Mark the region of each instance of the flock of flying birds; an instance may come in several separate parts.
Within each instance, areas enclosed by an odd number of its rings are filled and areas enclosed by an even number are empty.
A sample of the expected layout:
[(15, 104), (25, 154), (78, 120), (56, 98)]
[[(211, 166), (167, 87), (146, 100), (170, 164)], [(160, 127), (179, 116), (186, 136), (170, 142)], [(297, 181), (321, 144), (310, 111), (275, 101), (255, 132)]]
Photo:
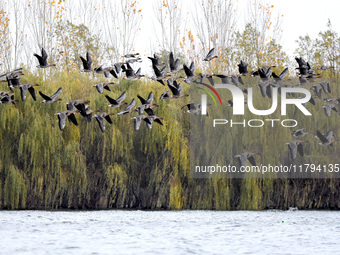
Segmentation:
[[(247, 93), (242, 77), (249, 74), (253, 77), (260, 77), (259, 85), (262, 96), (271, 98), (271, 87), (278, 87), (279, 91), (281, 87), (291, 87), (297, 85), (287, 84), (281, 84), (288, 72), (288, 68), (284, 69), (282, 73), (278, 75), (272, 72), (271, 68), (276, 66), (264, 66), (253, 72), (248, 72), (248, 64), (241, 60), (238, 66), (239, 74), (235, 75), (219, 74), (196, 74), (194, 61), (188, 66), (184, 63), (181, 67), (179, 59), (175, 59), (172, 51), (169, 56), (169, 68), (167, 69), (165, 63), (161, 63), (160, 55), (155, 54), (150, 58), (155, 75), (149, 78), (165, 86), (164, 79), (169, 89), (162, 94), (159, 99), (178, 99), (190, 95), (182, 93), (183, 87), (177, 80), (181, 79), (186, 84), (204, 84), (205, 78), (214, 86), (215, 77), (219, 78), (223, 84), (234, 84)], [(163, 118), (156, 115), (153, 109), (159, 106), (153, 102), (154, 96), (151, 91), (147, 99), (137, 94), (141, 104), (135, 108), (135, 98), (129, 103), (125, 102), (126, 90), (116, 99), (106, 95), (105, 96), (109, 103), (108, 107), (117, 108), (127, 105), (125, 109), (114, 113), (102, 112), (90, 109), (88, 100), (79, 99), (66, 103), (67, 110), (54, 114), (59, 118), (59, 130), (64, 130), (67, 119), (75, 125), (79, 125), (74, 113), (79, 113), (90, 123), (94, 117), (97, 121), (101, 130), (105, 132), (105, 121), (112, 124), (111, 115), (125, 115), (138, 112), (137, 116), (131, 118), (134, 122), (134, 129), (138, 130), (144, 120), (148, 129), (152, 128), (153, 122), (163, 126)], [(112, 67), (105, 67), (101, 65), (95, 68), (91, 67), (93, 63), (91, 55), (87, 51), (86, 58), (80, 57), (83, 64), (82, 72), (102, 74), (107, 78), (113, 77), (118, 79), (121, 73), (125, 73), (124, 79), (134, 81), (146, 76), (141, 74), (141, 67), (136, 72), (130, 64), (143, 62), (138, 53), (124, 55), (124, 62), (115, 63)], [(0, 75), (0, 82), (7, 82), (10, 91), (0, 91), (0, 104), (14, 104), (18, 100), (13, 98), (14, 89), (21, 89), (21, 100), (24, 101), (28, 91), (35, 102), (36, 100), (35, 86), (40, 85), (28, 83), (20, 84), (21, 75), (25, 75), (21, 68)], [(302, 57), (295, 58), (299, 66), (298, 68), (299, 85), (304, 85), (311, 82), (320, 77)], [(315, 99), (321, 99), (323, 91), (328, 96), (331, 92), (330, 82), (322, 81), (310, 88), (315, 94), (308, 103), (315, 105)], [(307, 140), (295, 140), (287, 143), (293, 161), (297, 156), (297, 152), (303, 157), (303, 144)], [(338, 106), (340, 98), (328, 98), (323, 99), (326, 104), (322, 106), (326, 116), (330, 116), (332, 111), (338, 112)], [(315, 137), (320, 140), (320, 144), (332, 146), (335, 141), (333, 131), (329, 130), (325, 135), (318, 130)], [(247, 166), (247, 159), (252, 165), (256, 165), (255, 156), (261, 153), (244, 152), (244, 153), (234, 156), (240, 160), (240, 165)], [(53, 103), (61, 100), (58, 96), (63, 92), (61, 87), (52, 95), (47, 95), (39, 90), (39, 94), (43, 99), (42, 103)], [(48, 64), (48, 55), (43, 47), (40, 55), (34, 54), (39, 63), (38, 68), (46, 68), (55, 66), (55, 64)], [(186, 108), (186, 113), (200, 114), (201, 105), (197, 103), (189, 103), (180, 109)], [(101, 95), (104, 90), (112, 91), (109, 86), (115, 82), (103, 82), (93, 85)], [(292, 137), (300, 138), (312, 133), (301, 128), (293, 132)], [(208, 62), (218, 57), (213, 47), (203, 60)], [(230, 99), (227, 106), (232, 107), (234, 103)], [(178, 75), (184, 71), (185, 76)], [(319, 69), (326, 70), (326, 66)]]

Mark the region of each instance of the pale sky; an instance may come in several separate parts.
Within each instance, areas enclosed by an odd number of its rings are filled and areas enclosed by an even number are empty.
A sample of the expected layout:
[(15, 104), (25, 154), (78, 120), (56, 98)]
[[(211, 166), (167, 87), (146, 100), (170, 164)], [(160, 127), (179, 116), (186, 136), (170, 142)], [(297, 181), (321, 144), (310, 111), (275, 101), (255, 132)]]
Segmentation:
[[(266, 2), (275, 6), (274, 10), (284, 15), (282, 24), (283, 34), (281, 44), (290, 57), (292, 56), (297, 45), (295, 42), (299, 37), (308, 34), (313, 39), (315, 39), (320, 31), (324, 31), (327, 29), (326, 24), (330, 18), (334, 30), (339, 33), (340, 27), (340, 1), (336, 0), (267, 0)], [(138, 0), (141, 4), (143, 12), (143, 20), (141, 25), (143, 34), (140, 38), (144, 39), (148, 42), (154, 40), (154, 32), (152, 22), (153, 10), (153, 6), (151, 3), (156, 0)], [(240, 16), (238, 20), (238, 28), (242, 30), (244, 23), (244, 16), (247, 9), (247, 4), (248, 0), (236, 0)], [(183, 1), (183, 9), (188, 13), (193, 10), (193, 6), (188, 5), (191, 1)], [(149, 45), (144, 45), (142, 40), (139, 47), (137, 45), (136, 50), (143, 48), (146, 52), (150, 54), (149, 49)]]
[(280, 11), (284, 15), (283, 20), (283, 30), (282, 44), (288, 53), (292, 54), (297, 46), (295, 42), (299, 36), (303, 36), (307, 34), (313, 39), (315, 39), (320, 31), (325, 31), (328, 20), (329, 18), (332, 24), (333, 30), (339, 33), (340, 27), (340, 1), (336, 0), (287, 0), (283, 1), (277, 0), (272, 0), (273, 3)]

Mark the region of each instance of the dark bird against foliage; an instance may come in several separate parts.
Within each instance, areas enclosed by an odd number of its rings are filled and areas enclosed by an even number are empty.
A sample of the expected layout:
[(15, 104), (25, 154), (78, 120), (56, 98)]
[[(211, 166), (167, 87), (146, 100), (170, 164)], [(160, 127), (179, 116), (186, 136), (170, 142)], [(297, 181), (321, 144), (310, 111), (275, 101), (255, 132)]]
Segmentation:
[(34, 84), (26, 83), (27, 84), (23, 84), (19, 86), (21, 91), (21, 97), (22, 101), (24, 101), (26, 97), (27, 93), (28, 90), (31, 95), (34, 101), (36, 101), (36, 96), (34, 86), (39, 86), (38, 84)]
[(113, 82), (108, 82), (110, 83), (101, 82), (103, 83), (99, 83), (92, 86), (95, 87), (96, 87), (97, 91), (101, 94), (103, 93), (103, 89), (105, 89), (109, 91), (111, 91), (111, 90), (108, 85), (113, 84), (115, 83)]
[(242, 59), (238, 65), (238, 67), (240, 75), (244, 75), (248, 74), (248, 64), (246, 64)]
[(89, 52), (87, 52), (86, 57), (86, 59), (84, 59), (81, 55), (80, 58), (83, 64), (83, 72), (91, 72), (92, 70), (92, 62), (93, 64), (92, 58)]
[(326, 135), (323, 135), (318, 129), (317, 131), (317, 135), (316, 137), (320, 139), (321, 143), (320, 141), (319, 145), (326, 146), (328, 145), (333, 146), (333, 142), (335, 141), (333, 138), (334, 135), (332, 130), (329, 130)]
[(106, 131), (105, 130), (105, 126), (104, 119), (110, 124), (112, 124), (112, 119), (111, 121), (110, 115), (114, 115), (116, 113), (110, 113), (102, 112), (98, 114), (96, 114), (91, 118), (96, 118), (97, 121), (102, 132)]
[(272, 75), (275, 80), (275, 81), (279, 82), (282, 81), (287, 74), (288, 72), (288, 68), (285, 68), (281, 73), (280, 75), (276, 75), (275, 72), (272, 72)]
[(179, 59), (176, 59), (175, 61), (173, 54), (173, 52), (170, 52), (169, 57), (169, 61), (170, 73), (175, 73), (179, 71)]
[(325, 110), (324, 111), (325, 115), (328, 117), (330, 117), (331, 113), (332, 110), (336, 112), (338, 112), (337, 105), (335, 104), (328, 104), (321, 107)]
[(300, 155), (302, 158), (304, 155), (303, 149), (303, 145), (301, 145), (307, 141), (299, 140), (295, 140), (290, 142), (284, 143), (289, 146), (290, 154), (293, 161), (296, 158), (297, 154), (298, 151)]
[(117, 115), (124, 115), (132, 113), (133, 109), (132, 109), (135, 105), (135, 99), (132, 99), (131, 103), (126, 107), (124, 111), (118, 112)]
[(142, 119), (143, 120), (145, 121), (147, 125), (152, 125), (151, 119), (148, 116), (144, 115), (140, 115), (130, 118), (134, 120), (134, 129), (135, 131), (139, 130), (141, 123)]
[(62, 100), (59, 98), (58, 100), (57, 98), (61, 93), (62, 92), (62, 88), (60, 87), (53, 95), (49, 96), (46, 95), (40, 91), (39, 92), (40, 96), (44, 99), (42, 102), (43, 103), (51, 103)]
[(15, 102), (19, 101), (16, 99), (14, 99), (14, 95), (6, 95), (0, 98), (0, 103), (3, 104), (11, 104), (11, 103), (15, 105)]
[(207, 56), (202, 60), (205, 61), (210, 61), (215, 58), (219, 58), (217, 57), (219, 56), (213, 55), (215, 51), (215, 48), (213, 48), (208, 52)]
[(105, 96), (109, 102), (111, 104), (109, 105), (108, 106), (108, 107), (115, 108), (117, 108), (128, 103), (122, 101), (126, 98), (126, 91), (125, 91), (116, 99), (109, 97), (111, 96), (105, 95)]
[(44, 48), (42, 48), (41, 51), (41, 56), (35, 53), (33, 55), (38, 59), (39, 63), (38, 68), (45, 68), (53, 66), (57, 66), (54, 64), (48, 64), (47, 60), (48, 56)]
[[(162, 94), (160, 98), (161, 99), (176, 99), (189, 96), (188, 94), (182, 94), (183, 87), (176, 81), (170, 78), (170, 79), (167, 80), (168, 86), (170, 89)], [(171, 90), (172, 93), (172, 95), (169, 94), (170, 91)]]
[(180, 108), (183, 109), (187, 107), (187, 110), (184, 112), (189, 113), (190, 113), (198, 115), (201, 111), (201, 104), (190, 103), (186, 105)]
[(292, 136), (297, 137), (303, 137), (307, 135), (308, 134), (310, 134), (310, 132), (305, 132), (305, 130), (306, 129), (303, 128), (295, 130), (292, 134)]
[(247, 160), (252, 164), (250, 165), (256, 166), (256, 164), (255, 157), (253, 156), (260, 155), (262, 154), (260, 153), (245, 152), (238, 155), (235, 155), (234, 157), (239, 159), (240, 165), (244, 167), (248, 166), (247, 165)]
[(64, 130), (66, 122), (66, 117), (67, 117), (69, 121), (73, 123), (73, 124), (77, 126), (78, 124), (78, 123), (74, 114), (77, 111), (75, 110), (73, 111), (68, 110), (58, 113), (53, 114), (56, 115), (57, 115), (59, 120), (59, 128), (62, 132)]

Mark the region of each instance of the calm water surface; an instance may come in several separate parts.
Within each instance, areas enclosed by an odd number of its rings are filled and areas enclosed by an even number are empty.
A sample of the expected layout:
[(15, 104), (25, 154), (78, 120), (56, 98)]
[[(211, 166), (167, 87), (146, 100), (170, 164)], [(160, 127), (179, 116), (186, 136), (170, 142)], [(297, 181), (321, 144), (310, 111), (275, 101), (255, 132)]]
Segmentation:
[(320, 211), (263, 211), (259, 212), (247, 211), (217, 212), (213, 211), (194, 211), (158, 212), (150, 211), (91, 211), (63, 212), (33, 211), (0, 211), (0, 254), (340, 254), (340, 212)]

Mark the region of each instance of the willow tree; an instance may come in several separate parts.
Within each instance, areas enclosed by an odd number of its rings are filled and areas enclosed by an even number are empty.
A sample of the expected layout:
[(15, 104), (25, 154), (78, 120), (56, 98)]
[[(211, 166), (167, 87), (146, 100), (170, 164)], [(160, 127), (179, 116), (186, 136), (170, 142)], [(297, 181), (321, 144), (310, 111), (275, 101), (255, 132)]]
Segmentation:
[(315, 53), (315, 42), (308, 34), (304, 36), (299, 36), (299, 39), (295, 41), (298, 45), (298, 47), (295, 51), (295, 54), (297, 54), (297, 56), (302, 57), (308, 62), (313, 65)]
[(49, 56), (50, 60), (54, 59), (55, 55), (60, 53), (55, 51), (55, 41), (52, 32), (58, 23), (62, 20), (65, 9), (63, 1), (47, 0), (31, 0), (26, 3), (24, 10), (26, 26), (28, 30), (26, 35), (29, 39), (27, 42), (27, 46), (31, 46), (24, 49), (27, 51), (28, 63), (32, 63), (32, 49), (40, 50), (43, 46), (45, 48)]
[(193, 14), (193, 19), (200, 47), (198, 50), (200, 60), (202, 57), (202, 52), (208, 53), (211, 48), (215, 48), (215, 52), (220, 57), (216, 60), (218, 68), (229, 68), (229, 59), (233, 42), (233, 37), (236, 27), (236, 7), (233, 0), (204, 0), (195, 6), (197, 6)]
[(97, 63), (104, 59), (103, 58), (104, 52), (101, 46), (102, 46), (99, 36), (95, 34), (93, 36), (89, 30), (84, 24), (76, 25), (68, 21), (64, 23), (59, 23), (54, 30), (54, 34), (56, 38), (57, 47), (62, 54), (59, 54), (58, 59), (60, 61), (66, 66), (67, 70), (74, 68), (81, 69), (82, 65), (80, 58), (81, 55), (85, 55), (87, 51), (90, 52), (93, 57), (93, 60)]
[(253, 0), (248, 3), (247, 19), (246, 22), (252, 26), (257, 32), (252, 34), (254, 43), (253, 48), (256, 64), (257, 66), (264, 65), (271, 65), (277, 63), (273, 63), (273, 58), (267, 53), (269, 44), (279, 44), (281, 38), (282, 32), (281, 23), (283, 15), (277, 14), (276, 19), (274, 16), (274, 5), (266, 3), (262, 0)]
[(9, 18), (8, 14), (6, 10), (7, 8), (6, 3), (2, 2), (0, 4), (0, 53), (1, 51), (0, 58), (0, 62), (3, 64), (0, 66), (0, 70), (5, 70), (10, 68), (10, 54), (9, 54), (11, 47), (11, 45), (8, 39), (10, 35), (9, 28)]
[(157, 22), (154, 23), (155, 34), (157, 38), (157, 41), (162, 51), (173, 52), (175, 56), (179, 49), (179, 39), (181, 31), (181, 28), (183, 28), (183, 13), (181, 9), (182, 4), (180, 1), (172, 0), (165, 0), (159, 1), (154, 6), (154, 13)]
[(339, 73), (340, 57), (339, 50), (340, 52), (340, 38), (337, 32), (333, 30), (332, 25), (329, 20), (327, 24), (327, 29), (324, 31), (320, 31), (317, 38), (313, 39), (309, 35), (301, 36), (299, 38), (296, 42), (298, 43), (298, 47), (295, 51), (296, 54), (306, 59), (314, 69), (320, 68), (324, 69), (323, 75), (325, 76), (326, 72), (331, 77), (338, 77)]
[(319, 58), (319, 65), (323, 66), (331, 70), (331, 78), (336, 75), (337, 79), (339, 74), (340, 58), (340, 39), (337, 32), (333, 30), (331, 22), (330, 23), (330, 19), (327, 24), (327, 30), (319, 33), (319, 38), (316, 39), (316, 51), (315, 55)]
[(102, 38), (109, 52), (110, 58), (112, 62), (118, 61), (121, 57), (123, 53), (123, 55), (134, 50), (135, 41), (140, 30), (140, 25), (142, 18), (142, 11), (139, 2), (131, 0), (124, 0), (116, 1), (102, 0), (101, 15), (102, 15), (101, 24), (103, 31), (104, 37)]
[(12, 23), (14, 26), (14, 31), (11, 35), (11, 39), (13, 51), (11, 65), (12, 63), (11, 68), (17, 68), (17, 67), (19, 63), (21, 59), (22, 61), (21, 54), (23, 53), (24, 47), (25, 34), (24, 33), (25, 27), (25, 23), (24, 14), (21, 10), (24, 6), (23, 2), (19, 0), (13, 0), (12, 2), (11, 0), (10, 12), (12, 15)]

